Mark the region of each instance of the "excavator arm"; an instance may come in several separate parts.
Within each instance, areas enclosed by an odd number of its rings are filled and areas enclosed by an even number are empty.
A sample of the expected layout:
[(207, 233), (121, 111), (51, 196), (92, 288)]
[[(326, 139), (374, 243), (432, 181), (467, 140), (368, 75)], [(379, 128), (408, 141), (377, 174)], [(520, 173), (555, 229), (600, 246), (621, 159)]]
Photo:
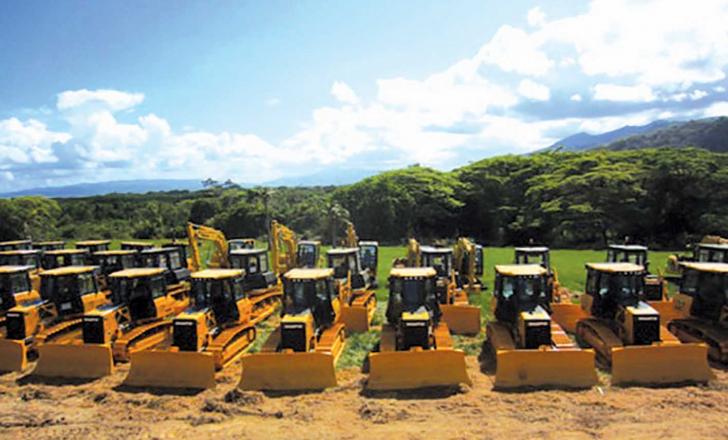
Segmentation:
[(192, 223), (187, 223), (187, 230), (188, 238), (191, 251), (191, 271), (198, 271), (202, 269), (202, 261), (200, 249), (200, 240), (212, 242), (215, 247), (215, 251), (210, 259), (209, 266), (223, 268), (229, 267), (228, 250), (228, 245), (227, 240), (223, 232), (211, 227)]
[(297, 267), (297, 249), (298, 247), (296, 234), (290, 229), (274, 220), (271, 223), (271, 241), (272, 243), (271, 252), (273, 264), (273, 271), (280, 277), (290, 270)]
[(354, 248), (359, 246), (359, 240), (354, 226), (352, 222), (347, 222), (346, 240), (345, 245), (347, 247)]
[(408, 242), (406, 265), (408, 267), (421, 267), (421, 255), (420, 244), (416, 239), (412, 238)]
[(469, 239), (462, 237), (457, 240), (454, 250), (454, 256), (456, 267), (459, 273), (459, 275), (465, 277), (468, 286), (475, 286), (477, 282), (476, 275), (476, 247)]

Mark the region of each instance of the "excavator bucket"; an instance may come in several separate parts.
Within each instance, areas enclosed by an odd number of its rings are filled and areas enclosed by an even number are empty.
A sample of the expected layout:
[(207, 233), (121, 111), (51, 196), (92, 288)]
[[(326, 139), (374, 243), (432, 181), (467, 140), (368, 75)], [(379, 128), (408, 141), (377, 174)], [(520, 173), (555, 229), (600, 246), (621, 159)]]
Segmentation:
[(370, 327), (370, 323), (373, 316), (373, 307), (371, 310), (366, 307), (361, 306), (344, 306), (341, 310), (342, 321), (345, 325), (346, 331), (349, 332), (356, 333), (367, 332)]
[(215, 387), (215, 364), (213, 354), (202, 352), (168, 351), (155, 350), (149, 350), (131, 353), (130, 371), (123, 384), (128, 386), (141, 387), (179, 388), (190, 389), (203, 389)]
[(678, 343), (644, 346), (629, 346), (612, 349), (612, 384), (666, 384), (686, 382), (706, 382), (714, 378), (708, 363), (708, 347), (701, 343)]
[(113, 359), (111, 349), (108, 345), (96, 344), (51, 344), (42, 345), (38, 347), (39, 356), (33, 376), (93, 379), (110, 375), (113, 371)]
[(259, 353), (247, 355), (242, 358), (242, 377), (238, 387), (243, 390), (278, 390), (283, 391), (306, 390), (320, 390), (337, 385), (335, 373), (335, 362), (333, 354), (311, 352), (303, 353), (277, 353)]
[(24, 341), (8, 339), (0, 339), (0, 372), (19, 372), (25, 370), (27, 366), (27, 347)]
[(457, 350), (442, 349), (441, 350), (403, 351), (393, 351), (370, 353), (369, 358), (369, 364), (370, 370), (367, 388), (373, 390), (400, 390), (421, 388), (437, 386), (456, 386), (460, 384), (473, 385), (467, 373), (464, 352)]
[(479, 307), (468, 305), (455, 305), (445, 304), (440, 306), (443, 320), (447, 325), (452, 334), (461, 334), (474, 335), (480, 333), (481, 329), (481, 311)]
[(575, 388), (588, 388), (597, 384), (598, 380), (595, 368), (595, 354), (593, 350), (536, 350), (524, 349), (522, 350), (499, 350), (496, 355), (497, 361), (495, 384), (495, 388), (515, 388), (529, 386), (549, 386)]

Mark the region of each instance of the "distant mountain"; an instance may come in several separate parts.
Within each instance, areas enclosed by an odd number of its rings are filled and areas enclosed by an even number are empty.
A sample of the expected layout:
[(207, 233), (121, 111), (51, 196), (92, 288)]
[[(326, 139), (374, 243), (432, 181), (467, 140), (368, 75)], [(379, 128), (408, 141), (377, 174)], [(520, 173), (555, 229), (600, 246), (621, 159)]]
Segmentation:
[(55, 198), (76, 197), (82, 197), (100, 195), (112, 193), (143, 193), (157, 191), (190, 190), (190, 191), (202, 189), (202, 184), (200, 180), (169, 179), (152, 179), (150, 180), (134, 180), (112, 181), (89, 183), (83, 183), (64, 186), (35, 188), (0, 194), (2, 198), (38, 195)]
[(625, 126), (615, 130), (598, 134), (591, 134), (583, 132), (577, 133), (565, 138), (542, 150), (542, 152), (557, 149), (564, 151), (580, 151), (587, 150), (608, 144), (618, 140), (624, 138), (639, 134), (648, 133), (679, 123), (679, 122), (663, 120), (657, 120), (645, 125), (639, 126)]
[(677, 148), (690, 147), (697, 147), (716, 152), (728, 152), (728, 117), (717, 117), (676, 123), (654, 131), (624, 138), (607, 144), (604, 148), (612, 150), (621, 150), (668, 146)]
[(361, 169), (351, 169), (333, 168), (335, 169), (324, 170), (309, 175), (294, 177), (285, 177), (262, 183), (263, 186), (277, 187), (284, 186), (294, 187), (317, 186), (338, 186), (351, 184), (368, 177), (378, 174), (380, 171)]

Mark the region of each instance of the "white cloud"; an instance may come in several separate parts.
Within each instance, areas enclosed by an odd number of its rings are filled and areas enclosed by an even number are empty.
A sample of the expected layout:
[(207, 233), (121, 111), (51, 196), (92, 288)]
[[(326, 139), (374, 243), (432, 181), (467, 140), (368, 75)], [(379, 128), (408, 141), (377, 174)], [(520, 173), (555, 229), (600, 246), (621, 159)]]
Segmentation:
[(349, 104), (358, 104), (359, 100), (355, 92), (345, 82), (339, 81), (335, 81), (332, 86), (330, 92), (335, 99), (342, 103)]
[(540, 7), (534, 7), (528, 11), (527, 17), (527, 21), (530, 26), (537, 27), (542, 26), (545, 22), (546, 16), (544, 12), (542, 11)]
[(518, 90), (519, 94), (523, 96), (532, 100), (541, 101), (548, 101), (550, 98), (550, 91), (548, 87), (542, 84), (540, 84), (529, 79), (525, 79), (519, 82)]
[(92, 91), (85, 89), (80, 90), (66, 91), (59, 94), (57, 101), (57, 108), (60, 110), (67, 110), (87, 105), (99, 105), (112, 111), (119, 111), (133, 107), (143, 102), (145, 96), (141, 93), (129, 93), (117, 90), (101, 89)]
[(697, 100), (702, 99), (702, 98), (707, 96), (708, 94), (705, 90), (695, 89), (690, 95), (690, 99), (693, 100)]
[(541, 76), (549, 72), (554, 63), (541, 48), (542, 41), (533, 34), (529, 34), (521, 29), (506, 25), (500, 28), (489, 42), (481, 48), (475, 60), (484, 64), (496, 65), (505, 72), (512, 72), (524, 75)]
[(716, 92), (721, 93), (722, 93), (726, 91), (726, 88), (722, 86), (717, 86), (712, 89)]
[(705, 117), (728, 116), (728, 102), (724, 101), (718, 102), (712, 104), (703, 111), (703, 116)]
[(599, 100), (621, 102), (648, 102), (653, 101), (656, 99), (651, 88), (645, 85), (626, 86), (613, 84), (598, 84), (594, 86), (593, 94), (594, 100)]
[(57, 161), (52, 148), (54, 143), (66, 143), (71, 138), (68, 134), (49, 130), (45, 124), (35, 119), (30, 119), (24, 122), (16, 118), (0, 120), (0, 163), (7, 162), (18, 164), (41, 163), (48, 163)]
[(0, 177), (1, 176), (3, 180), (10, 182), (14, 180), (15, 178), (14, 174), (13, 173), (8, 171), (3, 171), (5, 172), (0, 173)]
[(577, 93), (570, 96), (570, 100), (576, 102), (580, 102), (582, 101), (582, 97), (581, 95)]

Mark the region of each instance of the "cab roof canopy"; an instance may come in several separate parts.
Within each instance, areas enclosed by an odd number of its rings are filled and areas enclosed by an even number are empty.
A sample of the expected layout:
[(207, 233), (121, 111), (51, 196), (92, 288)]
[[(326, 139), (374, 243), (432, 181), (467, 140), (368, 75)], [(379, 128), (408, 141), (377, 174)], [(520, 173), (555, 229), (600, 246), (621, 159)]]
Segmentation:
[(78, 246), (90, 246), (99, 245), (110, 244), (112, 240), (83, 240), (85, 241), (80, 241), (76, 242), (77, 247)]
[(315, 245), (319, 245), (321, 242), (318, 240), (299, 240), (298, 242), (300, 246), (300, 244)]
[(131, 268), (115, 272), (110, 275), (110, 278), (141, 278), (164, 274), (164, 269), (160, 268)]
[(7, 245), (13, 245), (30, 244), (31, 242), (31, 240), (12, 240), (10, 241), (6, 241), (0, 242), (0, 246)]
[(644, 272), (644, 266), (638, 265), (631, 263), (587, 263), (585, 266), (588, 268), (601, 272), (612, 273), (631, 273)]
[(630, 252), (646, 251), (649, 249), (645, 246), (641, 245), (626, 245), (614, 244), (610, 244), (608, 249)]
[(549, 252), (549, 248), (544, 246), (533, 246), (531, 247), (516, 247), (515, 250), (516, 252), (527, 253), (540, 253)]
[(362, 246), (378, 246), (379, 244), (379, 242), (377, 241), (373, 241), (369, 240), (371, 241), (359, 241), (359, 245)]
[(176, 251), (179, 249), (175, 247), (164, 247), (162, 248), (153, 248), (141, 250), (140, 253), (141, 255), (158, 254), (164, 253), (172, 251)]
[(40, 273), (40, 275), (44, 277), (47, 276), (55, 276), (74, 275), (88, 273), (95, 271), (97, 268), (97, 266), (68, 266), (47, 270)]
[(357, 253), (359, 248), (355, 248), (351, 247), (353, 248), (333, 248), (328, 250), (326, 254), (333, 255), (342, 255), (346, 254)]
[(700, 248), (718, 250), (724, 251), (728, 250), (728, 244), (708, 243), (699, 243), (698, 245)]
[(409, 267), (405, 268), (392, 268), (390, 272), (390, 277), (401, 278), (429, 278), (434, 277), (438, 274), (435, 269), (431, 267)]
[(40, 254), (41, 252), (40, 250), (36, 249), (23, 249), (21, 250), (12, 250), (0, 251), (0, 255), (27, 255)]
[(16, 273), (30, 271), (36, 269), (32, 266), (0, 266), (0, 274)]
[(119, 245), (123, 245), (142, 246), (151, 246), (155, 245), (151, 242), (139, 241), (123, 241), (119, 243), (121, 244)]
[(97, 251), (93, 253), (93, 255), (98, 256), (110, 256), (131, 255), (136, 255), (137, 253), (138, 252), (130, 249), (122, 250), (118, 249), (120, 250), (115, 250)]
[(542, 276), (547, 274), (547, 270), (542, 266), (538, 264), (523, 264), (519, 265), (496, 265), (495, 268), (496, 272), (502, 275), (514, 277), (523, 276)]
[(53, 241), (46, 241), (34, 242), (33, 244), (38, 246), (51, 245), (61, 245), (65, 244), (65, 241), (60, 240), (57, 240)]
[(71, 255), (84, 254), (88, 253), (88, 249), (58, 249), (54, 250), (49, 250), (44, 252), (44, 255)]
[(312, 280), (328, 278), (332, 278), (334, 274), (334, 270), (331, 268), (298, 268), (288, 271), (284, 276), (285, 278), (291, 280)]
[(421, 246), (420, 249), (421, 253), (436, 253), (443, 254), (447, 253), (449, 254), (453, 253), (453, 252), (452, 248), (446, 247)]
[(680, 265), (688, 269), (695, 270), (701, 272), (724, 273), (728, 273), (728, 263), (703, 262), (681, 262)]
[(262, 254), (267, 252), (267, 249), (261, 248), (256, 248), (252, 249), (239, 249), (230, 251), (230, 255), (240, 255), (244, 256), (251, 255), (257, 255)]
[(216, 280), (234, 278), (240, 277), (244, 275), (246, 271), (239, 269), (206, 269), (197, 272), (193, 272), (190, 276), (194, 279), (211, 279)]

